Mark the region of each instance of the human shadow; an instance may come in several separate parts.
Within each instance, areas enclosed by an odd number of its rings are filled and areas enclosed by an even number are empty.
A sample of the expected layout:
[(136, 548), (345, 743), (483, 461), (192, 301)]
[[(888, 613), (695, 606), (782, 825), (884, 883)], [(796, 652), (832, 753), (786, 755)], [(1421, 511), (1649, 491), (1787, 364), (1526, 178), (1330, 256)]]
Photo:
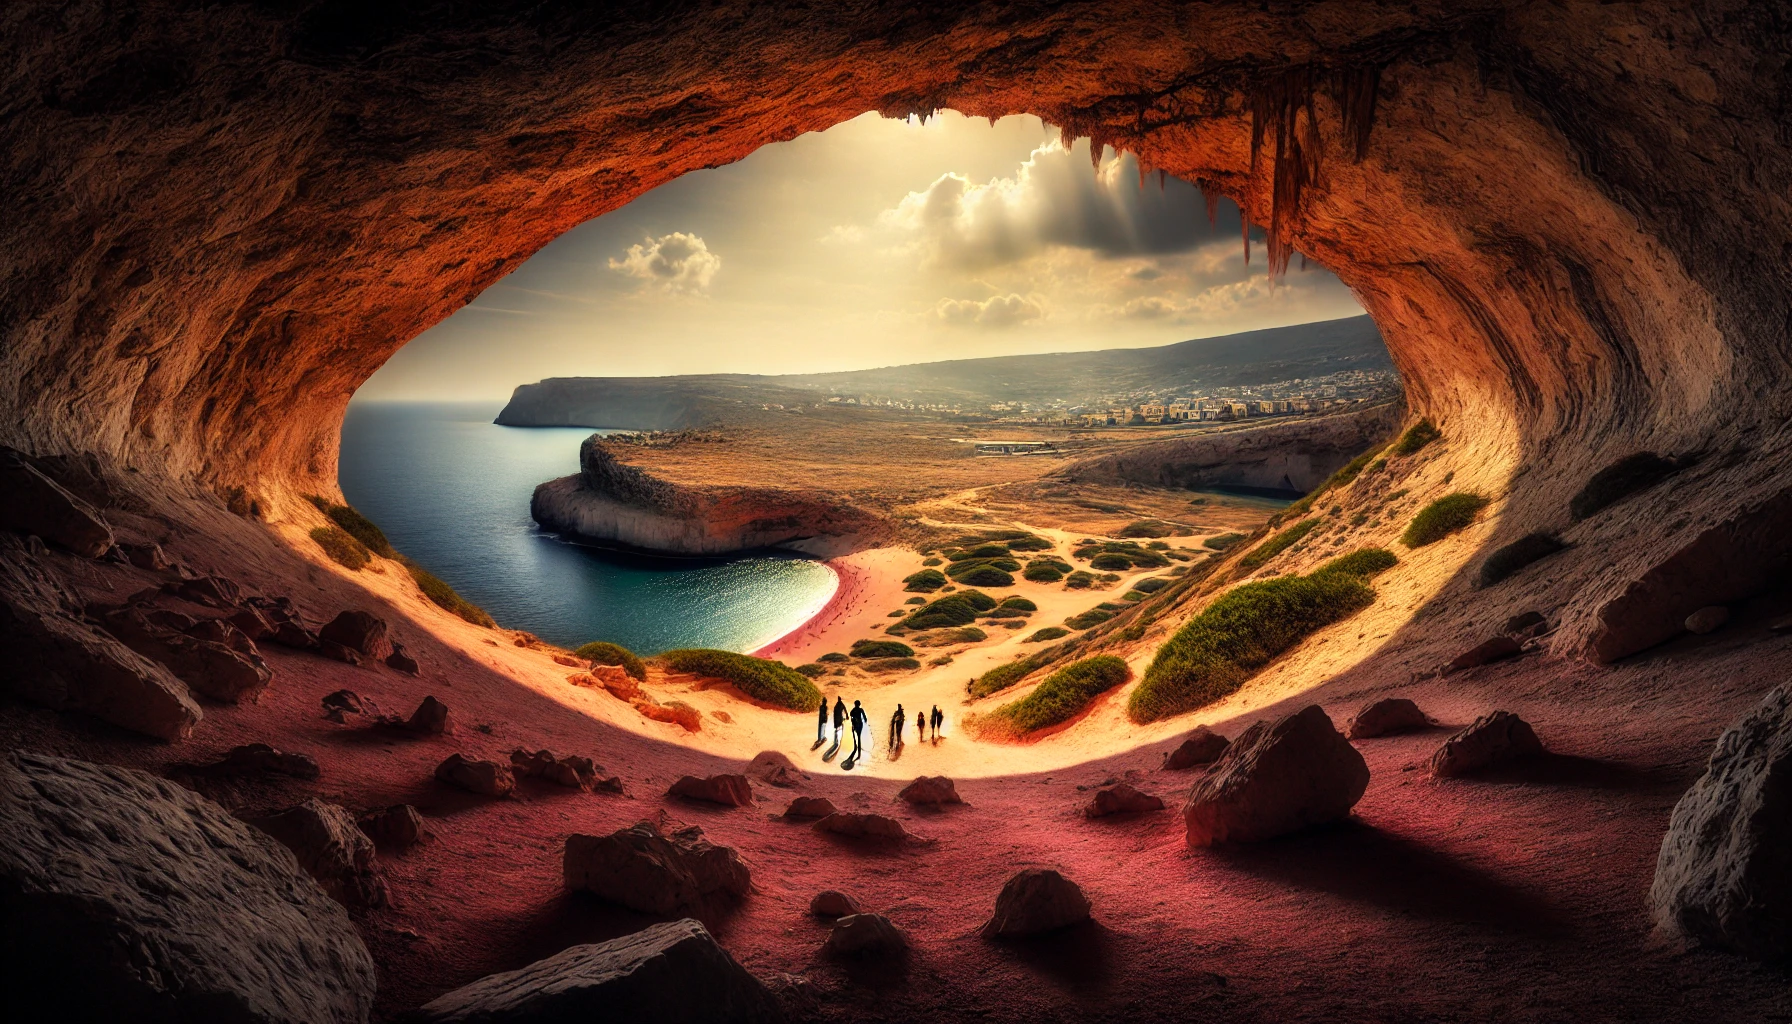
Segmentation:
[(824, 763), (831, 762), (841, 749), (839, 741), (837, 739), (832, 746), (824, 753), (823, 758)]
[(1073, 926), (1030, 937), (994, 939), (990, 941), (1034, 970), (1052, 979), (1076, 995), (1098, 996), (1111, 990), (1117, 976), (1117, 966), (1122, 960), (1115, 934), (1091, 918)]

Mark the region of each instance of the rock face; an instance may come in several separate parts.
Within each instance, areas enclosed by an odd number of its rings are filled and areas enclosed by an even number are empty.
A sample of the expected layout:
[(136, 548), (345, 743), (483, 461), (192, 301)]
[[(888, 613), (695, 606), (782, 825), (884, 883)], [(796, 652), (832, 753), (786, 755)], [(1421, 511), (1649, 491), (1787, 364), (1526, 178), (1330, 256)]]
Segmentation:
[(1442, 777), (1456, 777), (1542, 753), (1544, 749), (1530, 725), (1517, 716), (1505, 711), (1496, 711), (1479, 718), (1469, 726), (1452, 736), (1434, 753), (1430, 763), (1433, 774)]
[(957, 793), (953, 780), (945, 776), (933, 777), (921, 776), (900, 790), (898, 798), (916, 806), (938, 806), (948, 804), (960, 804), (964, 802)]
[(669, 788), (668, 795), (687, 799), (739, 807), (751, 806), (753, 799), (750, 783), (744, 775), (734, 774), (720, 774), (704, 778), (684, 775)]
[(325, 895), (282, 845), (188, 790), (141, 772), (15, 752), (0, 759), (0, 907), (10, 977), (28, 977), (42, 993), (54, 993), (54, 1017), (27, 1019), (142, 1021), (212, 1020), (361, 1024), (369, 1019), (375, 988), (374, 964), (344, 909)]
[(378, 908), (387, 903), (387, 887), (374, 865), (375, 849), (373, 840), (361, 830), (352, 816), (342, 807), (312, 799), (272, 816), (254, 819), (252, 823), (291, 850), (302, 868), (314, 878), (332, 898), (351, 908)]
[(1349, 739), (1364, 739), (1409, 732), (1425, 728), (1431, 723), (1413, 700), (1402, 698), (1384, 698), (1366, 706), (1347, 722), (1346, 734)]
[(1792, 697), (1785, 686), (1775, 689), (1720, 737), (1704, 774), (1677, 803), (1661, 846), (1649, 899), (1657, 924), (1708, 944), (1776, 963), (1792, 958), (1792, 792), (1782, 782), (1792, 768)]
[(834, 924), (825, 945), (826, 951), (835, 955), (854, 956), (886, 956), (899, 953), (907, 948), (907, 941), (902, 931), (883, 915), (872, 913), (857, 913), (840, 917)]
[(1225, 737), (1213, 732), (1204, 725), (1194, 727), (1177, 748), (1166, 755), (1162, 768), (1169, 770), (1184, 770), (1212, 763), (1220, 758), (1229, 746), (1229, 742)]
[(341, 613), (317, 633), (320, 641), (337, 644), (367, 658), (382, 659), (392, 653), (392, 647), (387, 638), (388, 628), (385, 621), (365, 611), (349, 610)]
[(812, 828), (817, 831), (859, 838), (871, 838), (898, 841), (903, 841), (912, 838), (899, 820), (876, 814), (837, 811), (815, 822)]
[(771, 1024), (785, 1017), (772, 993), (733, 959), (696, 920), (686, 919), (649, 926), (645, 930), (602, 943), (574, 946), (515, 971), (491, 975), (442, 996), (425, 1005), (413, 1018), (421, 1024), (483, 1024), (591, 1021), (687, 1022), (724, 1021), (745, 1024)]
[(19, 452), (10, 448), (0, 448), (0, 528), (37, 536), (47, 542), (90, 558), (102, 557), (113, 545), (114, 538), (110, 528), (97, 510), (41, 472)]
[(1109, 787), (1099, 789), (1084, 810), (1085, 817), (1095, 818), (1128, 813), (1139, 813), (1164, 809), (1165, 805), (1161, 798), (1140, 792), (1128, 784), (1122, 783)]
[(1259, 721), (1242, 733), (1193, 788), (1184, 807), (1188, 844), (1194, 848), (1227, 842), (1256, 842), (1295, 832), (1308, 827), (1343, 820), (1365, 791), (1370, 773), (1362, 757), (1334, 728), (1322, 709), (1315, 705), (1271, 723)]
[(784, 814), (786, 818), (823, 818), (836, 813), (837, 809), (830, 799), (819, 797), (797, 797), (792, 800)]
[(985, 937), (1025, 937), (1077, 924), (1090, 918), (1090, 904), (1078, 885), (1052, 869), (1030, 868), (1019, 872), (1009, 878), (997, 898), (994, 915), (980, 930)]
[(509, 794), (514, 788), (514, 775), (509, 767), (490, 760), (470, 759), (456, 752), (443, 761), (435, 771), (435, 778), (442, 782), (470, 792), (486, 796), (501, 797)]
[(591, 892), (601, 898), (645, 913), (664, 914), (695, 906), (705, 897), (719, 895), (742, 898), (751, 891), (750, 872), (733, 849), (708, 843), (699, 828), (691, 826), (664, 835), (649, 821), (603, 836), (575, 834), (567, 839), (562, 863), (566, 888)]

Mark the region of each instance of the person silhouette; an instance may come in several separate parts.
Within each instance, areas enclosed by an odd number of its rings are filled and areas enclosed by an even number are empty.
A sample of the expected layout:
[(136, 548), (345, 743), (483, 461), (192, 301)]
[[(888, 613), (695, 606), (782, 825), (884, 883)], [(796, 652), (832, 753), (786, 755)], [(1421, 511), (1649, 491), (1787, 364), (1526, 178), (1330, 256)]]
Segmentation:
[(927, 721), (926, 712), (921, 710), (917, 710), (915, 722), (916, 723), (918, 742), (924, 742), (926, 737), (926, 729)]
[(944, 715), (937, 705), (934, 705), (931, 712), (931, 718), (932, 736), (933, 742), (937, 744), (944, 721)]
[(841, 739), (841, 732), (848, 714), (842, 698), (837, 697), (833, 712), (834, 746), (839, 746)]
[(863, 732), (869, 716), (863, 709), (860, 702), (856, 699), (850, 713), (852, 737), (854, 742), (853, 758), (856, 762), (861, 753), (862, 749)]
[(820, 702), (818, 718), (817, 746), (825, 741), (827, 725), (829, 716), (829, 706), (824, 696)]
[(906, 713), (900, 703), (899, 703), (892, 717), (889, 739), (889, 749), (893, 751), (903, 744), (903, 731), (906, 723)]

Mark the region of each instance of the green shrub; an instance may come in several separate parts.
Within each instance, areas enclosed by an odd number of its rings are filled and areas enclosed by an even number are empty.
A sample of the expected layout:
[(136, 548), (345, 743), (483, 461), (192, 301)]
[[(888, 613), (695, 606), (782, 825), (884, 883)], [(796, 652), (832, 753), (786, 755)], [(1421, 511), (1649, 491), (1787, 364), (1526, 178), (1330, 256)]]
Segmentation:
[(817, 678), (825, 674), (827, 670), (825, 666), (817, 663), (809, 663), (795, 667), (795, 671), (811, 679)]
[(1131, 672), (1123, 659), (1110, 655), (1102, 655), (1075, 662), (1052, 673), (1027, 696), (998, 708), (991, 716), (1021, 735), (1067, 721), (1087, 707), (1096, 697), (1126, 682)]
[(1240, 569), (1246, 571), (1254, 570), (1303, 538), (1320, 524), (1317, 519), (1309, 519), (1295, 524), (1279, 532), (1243, 557), (1239, 563)]
[(1074, 630), (1084, 630), (1104, 622), (1113, 617), (1113, 612), (1102, 608), (1096, 607), (1068, 618), (1064, 620), (1065, 624)]
[(1399, 539), (1411, 549), (1433, 543), (1470, 526), (1482, 508), (1488, 504), (1488, 499), (1472, 492), (1457, 492), (1434, 501), (1417, 513)]
[(334, 523), (352, 536), (371, 552), (389, 558), (396, 558), (396, 553), (380, 528), (352, 507), (345, 505), (333, 505), (326, 514)]
[(943, 560), (937, 557), (930, 557), (925, 559), (922, 563), (924, 567), (934, 567), (943, 564)]
[(1136, 603), (1145, 599), (1146, 595), (1142, 592), (1135, 590), (1130, 590), (1122, 595), (1122, 600), (1131, 603)]
[(1071, 573), (1065, 580), (1066, 589), (1088, 589), (1092, 586), (1096, 579), (1095, 575), (1089, 572), (1080, 570)]
[(405, 568), (424, 595), (435, 604), (455, 614), (469, 623), (488, 628), (495, 625), (494, 621), (483, 609), (462, 597), (447, 583), (421, 567), (407, 557), (400, 555), (396, 558)]
[(1049, 626), (1038, 630), (1023, 639), (1022, 643), (1034, 643), (1054, 640), (1069, 635), (1070, 630), (1057, 626)]
[(1091, 568), (1101, 570), (1130, 570), (1133, 562), (1124, 554), (1104, 552), (1095, 556), (1091, 563)]
[(1015, 585), (1014, 576), (1009, 572), (991, 565), (983, 565), (954, 578), (961, 584), (969, 586), (1004, 587)]
[(1245, 535), (1240, 533), (1227, 533), (1206, 538), (1202, 542), (1203, 546), (1209, 549), (1222, 552), (1234, 546), (1245, 539)]
[(310, 532), (310, 536), (328, 556), (351, 571), (360, 571), (371, 559), (371, 555), (358, 540), (337, 526), (313, 528)]
[(973, 697), (982, 697), (1010, 687), (1043, 665), (1040, 655), (1036, 654), (989, 669), (968, 686), (968, 693)]
[(1412, 455), (1442, 436), (1438, 428), (1428, 419), (1421, 419), (1405, 431), (1393, 446), (1393, 453), (1400, 456)]
[(860, 659), (881, 658), (904, 658), (913, 656), (914, 650), (906, 644), (897, 641), (885, 640), (861, 640), (852, 644), (851, 657)]
[(1128, 703), (1128, 716), (1133, 722), (1144, 723), (1203, 707), (1236, 691), (1255, 671), (1311, 633), (1372, 603), (1376, 595), (1362, 577), (1344, 571), (1304, 576), (1292, 575), (1246, 584), (1224, 594), (1186, 624), (1160, 649)]
[(1029, 534), (1011, 539), (1006, 543), (1011, 551), (1038, 551), (1049, 550), (1054, 547), (1053, 542), (1043, 537)]
[(868, 671), (874, 673), (914, 670), (921, 667), (920, 661), (912, 657), (903, 656), (880, 658), (866, 662), (863, 667)]
[(949, 557), (952, 562), (956, 562), (974, 559), (986, 559), (1003, 557), (1010, 555), (1010, 549), (1004, 544), (983, 544), (973, 548), (949, 553)]
[(1566, 545), (1555, 536), (1544, 532), (1534, 532), (1495, 550), (1483, 563), (1480, 569), (1480, 582), (1482, 586), (1490, 586), (1499, 582), (1528, 565), (1565, 549)]
[(1346, 573), (1366, 578), (1371, 578), (1399, 563), (1397, 559), (1390, 551), (1379, 548), (1364, 548), (1328, 561), (1314, 571), (1314, 575), (1329, 573)]
[(1034, 582), (1053, 583), (1061, 581), (1065, 574), (1054, 566), (1047, 564), (1036, 563), (1027, 566), (1022, 575), (1024, 579)]
[(1571, 518), (1577, 522), (1624, 498), (1653, 486), (1681, 468), (1678, 464), (1653, 453), (1641, 452), (1627, 457), (1597, 472), (1570, 501)]
[(961, 626), (971, 624), (979, 614), (997, 606), (995, 600), (976, 590), (968, 590), (934, 600), (913, 613), (900, 624), (905, 628), (919, 630), (948, 626)]
[(977, 642), (987, 639), (987, 634), (981, 629), (974, 626), (940, 628), (921, 632), (913, 638), (916, 644), (925, 647), (938, 647)]
[(926, 603), (925, 599), (917, 596), (917, 597), (908, 598), (904, 603), (907, 605), (922, 605)]
[(906, 585), (905, 590), (911, 592), (933, 592), (946, 584), (947, 578), (944, 574), (935, 569), (924, 569), (905, 577), (904, 581)]
[(1156, 593), (1169, 585), (1170, 581), (1162, 578), (1154, 577), (1137, 581), (1133, 586), (1135, 590), (1147, 595)]
[(1170, 524), (1160, 520), (1149, 519), (1135, 521), (1124, 526), (1115, 536), (1125, 538), (1158, 538), (1170, 536), (1175, 532), (1175, 528)]
[(1031, 600), (1022, 596), (1016, 595), (1007, 597), (1001, 601), (999, 607), (1006, 609), (1018, 609), (1025, 612), (1037, 611), (1037, 605)]
[(594, 665), (620, 666), (630, 676), (639, 681), (646, 681), (646, 670), (642, 659), (626, 648), (610, 642), (596, 641), (581, 646), (574, 651), (575, 655)]
[(1169, 551), (1170, 545), (1166, 542), (1160, 540), (1150, 542), (1146, 545), (1147, 549), (1155, 551)]
[(798, 711), (814, 711), (823, 698), (820, 692), (808, 678), (779, 662), (715, 649), (681, 649), (662, 653), (658, 658), (672, 670), (727, 680), (753, 699)]
[(1003, 606), (984, 614), (985, 618), (994, 620), (1003, 619), (1025, 619), (1031, 613), (1023, 609)]
[(850, 661), (848, 655), (837, 652), (828, 652), (818, 657), (817, 661), (825, 663), (838, 663)]

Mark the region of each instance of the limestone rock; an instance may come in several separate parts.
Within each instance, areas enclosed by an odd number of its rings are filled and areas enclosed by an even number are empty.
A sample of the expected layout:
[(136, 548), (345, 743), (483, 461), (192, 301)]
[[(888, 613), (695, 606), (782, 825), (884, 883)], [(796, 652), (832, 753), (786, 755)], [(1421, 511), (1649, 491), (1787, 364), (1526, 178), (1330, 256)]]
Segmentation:
[(1515, 656), (1521, 653), (1523, 649), (1519, 641), (1511, 636), (1501, 635), (1489, 639), (1453, 658), (1444, 668), (1445, 674), (1480, 666)]
[(482, 1024), (591, 1021), (645, 1022), (739, 1022), (743, 1024), (771, 1024), (784, 1019), (783, 1010), (766, 986), (740, 966), (696, 920), (687, 919), (655, 925), (608, 942), (574, 946), (518, 970), (491, 975), (439, 997), (422, 1007), (412, 1018), (420, 1024)]
[(577, 755), (558, 757), (548, 750), (529, 752), (520, 748), (509, 754), (514, 773), (521, 777), (538, 778), (562, 786), (584, 790), (592, 789), (602, 771), (591, 759)]
[(825, 951), (837, 955), (863, 957), (886, 956), (899, 953), (906, 949), (908, 944), (903, 932), (883, 915), (872, 913), (857, 913), (841, 917), (835, 921), (825, 945)]
[(704, 778), (684, 775), (669, 788), (668, 795), (687, 799), (739, 807), (750, 806), (753, 801), (750, 783), (744, 775), (732, 774), (720, 774)]
[(1161, 798), (1140, 792), (1129, 784), (1121, 783), (1097, 790), (1092, 800), (1084, 809), (1085, 816), (1089, 818), (1105, 817), (1117, 814), (1140, 813), (1164, 809), (1165, 805)]
[(784, 814), (788, 818), (824, 818), (837, 812), (836, 806), (828, 798), (799, 796), (792, 800)]
[(312, 799), (274, 815), (252, 819), (251, 823), (262, 829), (292, 851), (298, 862), (331, 897), (351, 908), (377, 908), (387, 904), (387, 889), (374, 864), (375, 848), (372, 839), (361, 830), (351, 815), (340, 806)]
[(1212, 763), (1223, 755), (1229, 744), (1225, 737), (1212, 731), (1205, 724), (1194, 727), (1177, 748), (1166, 755), (1162, 768), (1169, 770), (1184, 770)]
[(1700, 635), (1713, 633), (1727, 623), (1730, 617), (1730, 609), (1721, 605), (1711, 605), (1699, 609), (1691, 613), (1685, 620), (1685, 627), (1689, 632)]
[(362, 815), (358, 821), (359, 828), (378, 845), (400, 851), (407, 850), (421, 842), (428, 833), (420, 813), (413, 805), (399, 804)]
[(1402, 698), (1383, 698), (1364, 707), (1346, 724), (1346, 735), (1351, 739), (1364, 739), (1415, 731), (1426, 727), (1431, 723), (1413, 700)]
[(218, 776), (283, 775), (304, 780), (314, 780), (320, 777), (320, 769), (315, 759), (305, 754), (281, 752), (268, 744), (259, 742), (234, 747), (219, 761), (205, 767), (205, 773)]
[(402, 644), (394, 642), (392, 646), (392, 651), (384, 660), (385, 664), (396, 671), (415, 676), (419, 674), (420, 668), (419, 663), (413, 658), (407, 654)]
[(1090, 917), (1090, 905), (1079, 886), (1055, 870), (1029, 867), (1018, 872), (1007, 880), (997, 898), (994, 915), (980, 930), (985, 937), (1025, 937), (1078, 924)]
[(809, 910), (811, 915), (819, 917), (841, 917), (860, 913), (861, 909), (856, 901), (844, 893), (834, 890), (825, 890), (820, 892), (812, 899)]
[(1195, 785), (1184, 806), (1188, 844), (1197, 847), (1227, 842), (1257, 842), (1345, 818), (1366, 789), (1370, 773), (1362, 757), (1334, 727), (1321, 708), (1313, 705), (1271, 723), (1260, 720), (1245, 731)]
[(1497, 710), (1489, 715), (1482, 716), (1469, 726), (1449, 738), (1433, 755), (1430, 763), (1433, 774), (1442, 777), (1457, 777), (1541, 753), (1544, 749), (1530, 725), (1517, 716), (1502, 710)]
[(494, 761), (470, 759), (459, 753), (454, 753), (442, 762), (435, 771), (435, 779), (469, 792), (487, 796), (502, 797), (514, 790), (514, 776), (509, 768)]
[(837, 811), (815, 822), (812, 827), (815, 831), (832, 833), (852, 837), (901, 841), (912, 838), (900, 821), (886, 816), (868, 813)]
[(695, 906), (702, 898), (714, 895), (743, 897), (751, 891), (750, 872), (733, 849), (704, 841), (701, 829), (691, 825), (664, 836), (653, 822), (643, 822), (602, 837), (575, 833), (567, 839), (562, 863), (566, 888), (592, 892), (600, 898), (646, 913), (665, 914)]
[(99, 558), (114, 546), (114, 538), (111, 529), (96, 509), (52, 480), (14, 449), (0, 447), (0, 528), (33, 535), (86, 557)]
[(962, 800), (957, 793), (952, 779), (944, 776), (933, 777), (921, 776), (900, 790), (898, 798), (916, 806), (937, 806), (945, 804), (963, 804)]
[(447, 706), (432, 695), (425, 697), (413, 714), (404, 724), (410, 731), (425, 735), (451, 735), (454, 731), (453, 721)]
[(1783, 686), (1772, 691), (1719, 738), (1703, 776), (1681, 797), (1673, 812), (1658, 857), (1650, 898), (1652, 912), (1659, 925), (1705, 943), (1767, 961), (1783, 962), (1792, 957), (1792, 793), (1782, 781), (1792, 767), (1792, 694)]
[(375, 992), (374, 964), (344, 909), (325, 895), (285, 847), (200, 796), (145, 772), (14, 752), (0, 759), (0, 889), (7, 893), (8, 912), (0, 915), (0, 942), (10, 951), (9, 976), (30, 979), (39, 993), (54, 996), (55, 1020), (192, 1021), (226, 1020), (286, 1024), (366, 1024)]
[(387, 638), (388, 627), (385, 621), (365, 611), (349, 610), (339, 614), (318, 632), (318, 637), (321, 642), (337, 644), (365, 657), (382, 659), (391, 652), (391, 646)]

